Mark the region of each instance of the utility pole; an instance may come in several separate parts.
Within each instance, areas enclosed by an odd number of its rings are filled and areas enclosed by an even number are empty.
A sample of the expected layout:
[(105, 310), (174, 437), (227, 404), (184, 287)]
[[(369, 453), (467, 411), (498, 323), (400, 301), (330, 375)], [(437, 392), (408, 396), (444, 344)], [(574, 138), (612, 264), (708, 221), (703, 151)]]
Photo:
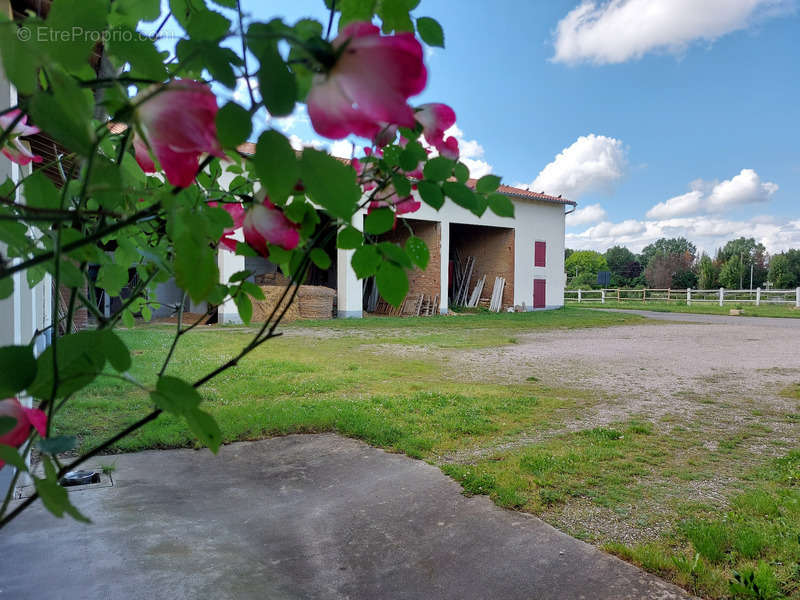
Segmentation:
[(740, 263), (739, 267), (740, 277), (740, 284), (739, 289), (743, 289), (743, 254), (744, 253), (740, 252)]

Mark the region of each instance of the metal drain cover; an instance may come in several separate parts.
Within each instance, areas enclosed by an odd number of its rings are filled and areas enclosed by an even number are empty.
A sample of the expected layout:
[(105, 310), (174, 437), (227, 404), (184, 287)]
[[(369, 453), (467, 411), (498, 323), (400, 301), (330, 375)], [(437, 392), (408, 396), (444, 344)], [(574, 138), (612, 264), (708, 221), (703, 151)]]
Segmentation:
[(96, 471), (82, 470), (77, 471), (72, 471), (67, 473), (60, 481), (61, 485), (66, 487), (91, 484), (100, 483), (100, 473)]

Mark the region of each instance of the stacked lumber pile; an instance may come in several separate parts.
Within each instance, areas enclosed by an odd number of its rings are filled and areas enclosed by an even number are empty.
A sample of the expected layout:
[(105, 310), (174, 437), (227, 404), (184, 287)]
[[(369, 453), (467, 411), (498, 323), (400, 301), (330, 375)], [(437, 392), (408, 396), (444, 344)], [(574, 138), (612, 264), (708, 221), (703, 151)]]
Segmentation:
[(379, 297), (375, 307), (374, 313), (379, 315), (410, 317), (411, 316), (430, 316), (438, 314), (439, 294), (432, 297), (421, 294), (409, 294), (398, 308), (387, 303), (384, 299)]
[(502, 305), (503, 293), (505, 285), (505, 278), (501, 277), (496, 277), (494, 286), (490, 302), (489, 309), (492, 312), (500, 312)]
[(455, 306), (466, 306), (470, 299), (469, 292), (469, 288), (475, 264), (475, 257), (471, 256), (461, 257), (459, 253), (455, 251), (453, 263), (453, 286), (452, 286), (450, 303)]

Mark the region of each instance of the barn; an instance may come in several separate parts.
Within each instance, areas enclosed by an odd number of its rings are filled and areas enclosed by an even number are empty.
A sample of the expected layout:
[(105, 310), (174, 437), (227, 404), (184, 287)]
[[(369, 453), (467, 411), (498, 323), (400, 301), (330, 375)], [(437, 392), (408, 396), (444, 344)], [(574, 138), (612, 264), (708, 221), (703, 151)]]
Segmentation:
[[(431, 307), (429, 311), (446, 314), (451, 306), (471, 297), (483, 277), (483, 286), (476, 305), (489, 305), (498, 277), (504, 280), (498, 306), (499, 310), (530, 310), (563, 307), (565, 215), (575, 209), (574, 201), (509, 186), (500, 186), (499, 191), (511, 199), (515, 208), (515, 218), (500, 217), (488, 211), (480, 217), (449, 201), (438, 211), (423, 203), (419, 210), (400, 219), (394, 229), (383, 237), (387, 240), (402, 243), (412, 234), (423, 239), (429, 247), (431, 259), (427, 269), (409, 271), (409, 298)], [(359, 281), (350, 263), (354, 251), (333, 248), (329, 251), (337, 256), (327, 273), (312, 273), (313, 283), (335, 290), (335, 317), (359, 318), (381, 306), (370, 292), (371, 281)], [(270, 274), (277, 274), (277, 267), (260, 258), (247, 258), (223, 251), (218, 255), (222, 281), (244, 268), (252, 271), (257, 282), (267, 281)], [(221, 322), (236, 323), (239, 319), (235, 304), (229, 302), (220, 307), (219, 318)], [(362, 230), (366, 210), (362, 210), (354, 216), (353, 225)], [(459, 279), (466, 279), (466, 294), (455, 285)], [(460, 290), (462, 294), (457, 303), (454, 297)]]

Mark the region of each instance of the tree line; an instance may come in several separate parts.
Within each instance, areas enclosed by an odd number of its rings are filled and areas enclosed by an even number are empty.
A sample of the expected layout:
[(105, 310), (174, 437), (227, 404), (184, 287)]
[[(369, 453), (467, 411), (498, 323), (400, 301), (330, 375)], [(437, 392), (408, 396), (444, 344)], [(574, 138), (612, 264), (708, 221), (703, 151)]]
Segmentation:
[(684, 237), (672, 238), (661, 238), (645, 247), (638, 254), (621, 245), (610, 247), (604, 253), (588, 250), (565, 249), (565, 267), (569, 289), (599, 288), (598, 275), (601, 271), (610, 271), (610, 287), (640, 288), (711, 289), (722, 287), (733, 289), (745, 289), (769, 286), (778, 289), (789, 289), (800, 286), (800, 248), (770, 255), (764, 245), (751, 238), (742, 237), (729, 241), (717, 251), (713, 258), (704, 252), (698, 255), (696, 246)]

